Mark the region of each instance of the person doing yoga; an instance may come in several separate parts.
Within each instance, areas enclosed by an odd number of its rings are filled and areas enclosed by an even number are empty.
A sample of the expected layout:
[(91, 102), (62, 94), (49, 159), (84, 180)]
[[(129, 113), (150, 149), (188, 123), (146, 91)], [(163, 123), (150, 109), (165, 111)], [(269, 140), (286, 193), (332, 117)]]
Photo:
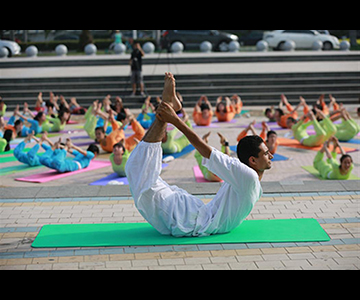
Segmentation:
[[(285, 129), (288, 128), (287, 125), (287, 120), (290, 118), (297, 119), (298, 117), (298, 110), (302, 105), (304, 108), (304, 114), (306, 115), (310, 110), (305, 101), (301, 96), (299, 105), (295, 108), (290, 104), (286, 96), (285, 95), (281, 95), (281, 101), (278, 109), (275, 110), (275, 114), (274, 116), (279, 126)], [(285, 113), (283, 106), (285, 106), (289, 113)]]
[[(334, 124), (337, 129), (335, 136), (337, 139), (343, 142), (347, 142), (353, 139), (358, 135), (360, 131), (360, 127), (357, 123), (351, 116), (349, 112), (344, 108), (340, 110), (340, 113), (339, 118), (342, 118), (342, 123), (338, 124)], [(334, 121), (338, 118), (333, 118)]]
[[(222, 182), (222, 179), (221, 179), (213, 173), (208, 170), (203, 164), (203, 158), (200, 153), (197, 150), (195, 153), (195, 158), (198, 163), (200, 169), (205, 179), (210, 182)], [(230, 152), (229, 143), (226, 139), (222, 134), (218, 133), (218, 135), (220, 138), (220, 142), (222, 147), (222, 151), (221, 152), (225, 154), (230, 156)], [(202, 138), (207, 145), (208, 143), (208, 138), (210, 137), (211, 133), (212, 132), (210, 132), (205, 135)]]
[[(262, 131), (259, 136), (263, 139), (270, 151), (273, 155), (275, 154), (279, 145), (277, 132), (273, 131), (272, 131), (266, 123), (267, 122), (262, 122)], [(237, 139), (238, 143), (239, 142), (248, 135), (249, 130), (250, 131), (254, 134), (252, 135), (257, 135), (256, 131), (254, 127), (256, 123), (256, 121), (251, 122), (248, 127), (240, 133)]]
[[(162, 141), (162, 147), (164, 154), (168, 155), (182, 152), (186, 147), (190, 145), (190, 143), (185, 135), (183, 135), (177, 139), (175, 139), (177, 134), (180, 131), (176, 128), (174, 128), (174, 129), (167, 132), (166, 132)], [(192, 128), (192, 125), (186, 112), (183, 109), (183, 115), (182, 119), (186, 125)]]
[[(126, 166), (126, 172), (135, 204), (141, 214), (159, 233), (176, 237), (199, 237), (227, 233), (239, 226), (248, 216), (262, 195), (262, 189), (260, 183), (265, 171), (272, 167), (272, 156), (262, 139), (256, 136), (243, 139), (238, 146), (238, 158), (232, 158), (209, 146), (190, 128), (176, 115), (176, 111), (181, 110), (181, 104), (176, 95), (175, 86), (175, 79), (171, 73), (166, 73), (162, 102), (157, 111), (157, 117), (154, 123), (140, 143), (132, 153)], [(206, 205), (198, 198), (177, 187), (168, 185), (160, 176), (162, 169), (162, 152), (161, 144), (167, 123), (171, 123), (183, 133), (204, 158), (203, 163), (207, 168), (225, 182), (212, 202)]]
[(231, 101), (229, 97), (225, 97), (225, 101), (223, 101), (223, 97), (221, 95), (219, 98), (218, 96), (216, 107), (215, 114), (218, 120), (218, 122), (231, 122), (234, 118), (236, 114), (235, 109), (235, 107)]
[[(322, 111), (315, 107), (315, 111), (323, 120), (320, 122), (318, 122), (315, 115), (313, 111), (311, 111), (306, 115), (298, 122), (292, 118), (287, 119), (287, 126), (292, 129), (295, 139), (305, 146), (310, 147), (314, 147), (321, 146), (332, 136), (337, 132), (336, 128), (330, 119), (330, 118), (325, 116)], [(313, 124), (315, 131), (315, 135), (308, 135), (307, 128)], [(312, 121), (305, 123), (305, 120), (308, 118)]]
[(210, 126), (214, 113), (213, 114), (213, 109), (210, 102), (207, 97), (203, 95), (199, 100), (194, 109), (193, 115), (193, 119), (196, 125), (199, 126)]
[[(31, 167), (40, 166), (42, 165), (40, 161), (40, 157), (37, 154), (39, 150), (41, 145), (41, 141), (37, 138), (34, 136), (34, 132), (33, 132), (27, 136), (14, 150), (14, 156), (18, 161)], [(37, 143), (30, 151), (26, 152), (24, 151), (26, 147), (26, 144), (31, 142), (32, 139), (36, 141)]]
[[(339, 143), (338, 139), (336, 137), (332, 137), (328, 142), (326, 142), (321, 150), (316, 156), (314, 160), (314, 168), (319, 171), (320, 174), (323, 179), (332, 180), (348, 180), (354, 167), (352, 157), (346, 153)], [(342, 155), (340, 162), (340, 166), (337, 160), (337, 148), (339, 148)], [(331, 142), (334, 146), (332, 153), (328, 148)], [(324, 161), (325, 153), (327, 157), (327, 161)]]
[[(60, 173), (75, 172), (87, 168), (92, 160), (100, 153), (99, 148), (94, 144), (90, 145), (87, 151), (73, 145), (70, 139), (67, 139), (65, 146), (61, 145), (62, 140), (60, 137), (59, 141), (54, 144), (52, 148), (51, 147), (47, 147), (46, 153), (41, 156), (40, 161), (41, 163), (49, 168), (56, 170)], [(66, 159), (67, 151), (75, 157), (72, 159)]]
[[(103, 127), (96, 128), (95, 133), (97, 142), (99, 143), (101, 147), (105, 152), (112, 153), (113, 151), (113, 146), (123, 140), (125, 140), (124, 146), (127, 150), (131, 152), (135, 148), (137, 144), (135, 139), (140, 140), (142, 139), (145, 133), (144, 129), (134, 117), (133, 115), (127, 115), (127, 119), (123, 120), (123, 126), (120, 126), (116, 121), (113, 115), (112, 111), (110, 111), (109, 116), (109, 120), (111, 123), (113, 130), (109, 135), (106, 135)], [(125, 138), (124, 128), (129, 122), (132, 126), (132, 130), (134, 131), (134, 135), (128, 138)]]

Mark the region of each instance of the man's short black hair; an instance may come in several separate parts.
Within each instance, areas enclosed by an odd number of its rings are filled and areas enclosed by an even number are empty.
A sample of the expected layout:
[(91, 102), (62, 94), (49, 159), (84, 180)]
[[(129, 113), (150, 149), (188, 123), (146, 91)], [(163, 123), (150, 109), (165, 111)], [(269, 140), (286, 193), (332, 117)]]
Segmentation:
[(258, 158), (261, 151), (260, 147), (262, 143), (264, 143), (263, 139), (261, 137), (257, 136), (247, 136), (240, 141), (237, 148), (237, 154), (240, 161), (244, 164), (250, 167), (249, 161), (250, 157), (253, 157)]

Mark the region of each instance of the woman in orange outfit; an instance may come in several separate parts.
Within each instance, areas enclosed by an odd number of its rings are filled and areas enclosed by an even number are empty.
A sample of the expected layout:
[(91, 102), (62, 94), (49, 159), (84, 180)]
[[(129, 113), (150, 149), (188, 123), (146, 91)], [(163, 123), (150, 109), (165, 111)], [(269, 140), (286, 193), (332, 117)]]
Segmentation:
[(233, 105), (235, 110), (235, 114), (238, 115), (242, 112), (243, 104), (242, 100), (241, 99), (238, 95), (237, 96), (236, 94), (231, 97), (232, 105)]
[[(279, 126), (283, 128), (287, 129), (287, 121), (290, 117), (296, 120), (297, 118), (298, 120), (299, 116), (297, 112), (300, 107), (304, 105), (304, 115), (308, 114), (310, 110), (311, 109), (307, 106), (304, 98), (300, 97), (300, 102), (298, 106), (294, 109), (293, 107), (288, 101), (285, 95), (281, 95), (281, 103), (280, 108), (276, 110), (275, 114), (275, 118)], [(282, 108), (283, 105), (285, 105), (289, 113), (285, 114), (283, 109)]]
[(199, 126), (210, 126), (213, 116), (213, 110), (210, 102), (207, 97), (203, 95), (199, 100), (197, 104), (194, 109), (193, 115), (193, 119), (196, 125)]
[(233, 120), (236, 114), (235, 109), (235, 108), (232, 104), (230, 98), (226, 97), (225, 98), (225, 104), (223, 101), (223, 97), (219, 97), (217, 100), (216, 111), (215, 113), (217, 118), (219, 122), (229, 122)]
[[(112, 153), (114, 145), (118, 144), (120, 141), (125, 140), (125, 148), (130, 152), (136, 147), (137, 143), (135, 139), (142, 140), (145, 134), (145, 131), (138, 121), (132, 116), (128, 116), (128, 119), (124, 120), (122, 127), (117, 123), (110, 109), (109, 118), (112, 125), (113, 130), (107, 137), (105, 134), (104, 128), (100, 127), (96, 129), (96, 139), (97, 141), (105, 152)], [(126, 139), (125, 137), (124, 128), (128, 123), (130, 123), (135, 134)]]
[[(263, 139), (269, 150), (271, 154), (275, 154), (279, 145), (276, 132), (271, 130), (270, 129), (266, 123), (267, 122), (263, 122), (262, 125), (262, 131), (260, 135), (259, 136)], [(253, 135), (257, 135), (256, 131), (254, 127), (256, 121), (252, 121), (246, 129), (239, 134), (237, 141), (239, 142), (244, 138), (247, 136), (249, 131), (252, 131)]]

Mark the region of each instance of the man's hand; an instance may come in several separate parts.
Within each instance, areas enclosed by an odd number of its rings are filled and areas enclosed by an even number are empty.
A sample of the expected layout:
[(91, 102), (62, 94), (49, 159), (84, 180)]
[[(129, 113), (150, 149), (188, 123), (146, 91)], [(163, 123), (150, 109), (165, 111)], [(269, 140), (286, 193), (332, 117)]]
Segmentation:
[(158, 108), (156, 117), (161, 121), (167, 123), (169, 123), (175, 125), (174, 123), (180, 119), (174, 110), (168, 103), (164, 102), (162, 102)]

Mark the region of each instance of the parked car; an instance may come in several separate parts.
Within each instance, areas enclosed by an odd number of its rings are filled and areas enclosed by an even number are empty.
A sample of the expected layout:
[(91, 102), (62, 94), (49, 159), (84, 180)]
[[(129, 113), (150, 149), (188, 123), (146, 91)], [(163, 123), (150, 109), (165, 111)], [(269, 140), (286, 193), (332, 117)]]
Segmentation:
[(264, 40), (268, 42), (269, 46), (277, 50), (283, 50), (284, 45), (287, 40), (291, 40), (295, 42), (296, 46), (296, 49), (312, 49), (313, 43), (316, 41), (323, 41), (323, 50), (340, 49), (340, 43), (337, 37), (330, 35), (320, 33), (316, 30), (274, 30), (276, 31), (268, 32), (264, 33)]
[(9, 53), (9, 57), (13, 57), (12, 56), (21, 54), (21, 47), (16, 42), (5, 40), (0, 40), (0, 48), (4, 48), (8, 49)]
[(198, 50), (202, 42), (208, 41), (212, 44), (215, 51), (226, 51), (228, 48), (228, 44), (233, 41), (237, 41), (240, 39), (235, 35), (215, 30), (167, 30), (163, 32), (161, 42), (162, 48), (167, 50), (171, 49), (172, 44), (176, 42), (181, 42), (187, 50), (194, 49)]
[(253, 31), (251, 32), (240, 36), (239, 41), (242, 47), (243, 46), (253, 46), (263, 39), (263, 31)]
[(74, 34), (70, 34), (70, 33), (68, 34), (61, 34), (54, 37), (54, 41), (64, 41), (73, 40), (78, 41), (79, 39), (79, 35)]

